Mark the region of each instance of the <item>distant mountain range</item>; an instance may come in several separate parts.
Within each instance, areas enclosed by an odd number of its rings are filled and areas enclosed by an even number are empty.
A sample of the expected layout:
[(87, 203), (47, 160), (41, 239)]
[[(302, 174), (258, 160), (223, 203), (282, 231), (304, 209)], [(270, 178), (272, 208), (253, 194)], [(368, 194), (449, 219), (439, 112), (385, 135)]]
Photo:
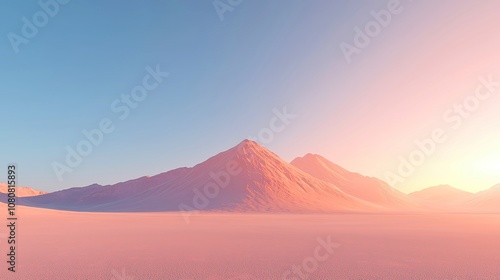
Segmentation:
[[(19, 197), (25, 197), (36, 196), (40, 195), (47, 194), (47, 192), (36, 190), (26, 187), (17, 187), (16, 185), (16, 196)], [(4, 183), (0, 183), (0, 193), (1, 193), (5, 194), (8, 193), (8, 185)]]
[[(296, 159), (289, 163), (267, 149), (252, 141), (246, 140), (235, 147), (219, 154), (191, 168), (180, 168), (154, 176), (141, 178), (108, 186), (94, 185), (48, 193), (41, 192), (26, 188), (18, 189), (19, 203), (26, 206), (74, 211), (97, 212), (134, 212), (197, 211), (263, 212), (282, 213), (376, 212), (433, 211), (433, 205), (459, 206), (476, 211), (500, 211), (500, 185), (481, 193), (473, 194), (458, 190), (448, 186), (438, 186), (407, 195), (396, 190), (381, 180), (351, 172), (318, 155), (309, 154)], [(1, 193), (0, 198), (5, 203), (6, 195)], [(4, 192), (0, 184), (0, 192)]]
[(468, 200), (463, 205), (468, 209), (472, 209), (477, 211), (481, 211), (485, 210), (493, 212), (499, 211), (500, 207), (500, 184), (498, 184), (489, 189), (475, 194)]
[(461, 190), (460, 190), (448, 185), (440, 185), (438, 186), (431, 187), (415, 192), (411, 193), (410, 196), (420, 199), (441, 204), (445, 204), (450, 205), (460, 203), (472, 198), (475, 194)]
[(425, 189), (409, 194), (412, 198), (418, 199), (421, 203), (425, 203), (442, 208), (462, 212), (500, 212), (500, 184), (487, 190), (476, 193), (472, 193), (457, 189), (448, 185), (444, 185), (436, 186)]

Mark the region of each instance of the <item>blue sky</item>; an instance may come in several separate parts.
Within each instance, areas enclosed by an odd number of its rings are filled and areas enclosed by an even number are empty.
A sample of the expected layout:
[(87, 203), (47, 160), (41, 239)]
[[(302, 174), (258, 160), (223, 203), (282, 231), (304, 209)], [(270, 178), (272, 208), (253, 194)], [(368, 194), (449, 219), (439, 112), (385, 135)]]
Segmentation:
[[(152, 175), (175, 167), (194, 164), (247, 138), (266, 125), (271, 117), (273, 108), (289, 107), (292, 111), (304, 96), (297, 94), (299, 86), (303, 86), (303, 75), (313, 76), (316, 69), (305, 68), (326, 39), (323, 33), (330, 32), (324, 23), (332, 23), (336, 13), (325, 13), (336, 6), (326, 1), (313, 6), (301, 1), (245, 1), (230, 12), (224, 13), (224, 21), (220, 21), (211, 1), (72, 1), (65, 5), (60, 5), (60, 10), (28, 43), (19, 45), (19, 53), (15, 54), (8, 38), (4, 37), (0, 46), (2, 61), (0, 71), (3, 78), (0, 88), (3, 107), (0, 123), (4, 132), (0, 141), (2, 148), (1, 163), (15, 162), (19, 165), (20, 180), (23, 184), (48, 190), (96, 182), (109, 183), (144, 175)], [(66, 145), (75, 146), (82, 138), (81, 130), (95, 128), (101, 118), (113, 116), (109, 106), (113, 100), (130, 91), (145, 76), (145, 67), (159, 65), (171, 75), (125, 121), (118, 123), (115, 132), (106, 136), (103, 142), (62, 183), (58, 181), (51, 167), (51, 161), (64, 161)], [(3, 1), (0, 14), (2, 35), (11, 32), (21, 35), (22, 17), (30, 19), (42, 8), (34, 1)]]
[[(425, 86), (437, 73), (415, 68), (428, 59), (437, 46), (457, 49), (453, 40), (431, 41), (422, 38), (442, 38), (454, 32), (468, 38), (462, 25), (492, 26), (497, 18), (491, 11), (494, 1), (475, 6), (455, 5), (453, 1), (442, 1), (440, 5), (414, 1), (402, 1), (403, 13), (393, 16), (392, 22), (349, 65), (338, 46), (342, 41), (352, 42), (354, 28), (372, 20), (371, 11), (386, 9), (388, 1), (305, 1), (301, 0), (257, 1), (245, 0), (220, 19), (211, 1), (180, 0), (176, 1), (69, 1), (25, 44), (21, 44), (16, 55), (9, 40), (9, 33), (22, 34), (23, 16), (31, 20), (41, 9), (37, 1), (7, 1), (0, 3), (0, 33), (4, 36), (0, 43), (0, 89), (2, 109), (0, 113), (0, 166), (13, 162), (18, 163), (20, 184), (49, 191), (94, 183), (109, 184), (146, 175), (153, 175), (182, 166), (192, 166), (262, 131), (274, 116), (273, 110), (286, 107), (298, 117), (283, 131), (278, 133), (266, 146), (287, 160), (312, 152), (318, 153), (352, 170), (382, 178), (385, 171), (396, 167), (398, 155), (409, 152), (414, 139), (431, 131), (441, 121), (440, 114), (453, 102), (460, 101), (469, 88), (475, 84), (477, 75), (499, 70), (484, 63), (462, 68), (471, 70), (468, 76), (448, 75), (450, 80), (463, 79), (460, 89), (436, 101), (434, 92), (425, 93), (407, 86), (407, 96), (430, 98), (420, 106), (398, 107), (386, 100), (385, 92), (401, 93), (393, 84), (404, 82), (393, 79), (401, 73), (419, 70), (411, 83)], [(96, 128), (102, 118), (110, 118), (116, 126), (81, 164), (59, 182), (51, 164), (55, 161), (64, 162), (67, 146), (74, 147), (83, 139), (82, 130)], [(109, 109), (112, 102), (141, 83), (147, 68), (157, 66), (171, 75), (122, 121)], [(449, 181), (446, 176), (428, 180), (417, 175), (411, 183), (414, 188)], [(460, 56), (476, 61), (477, 49), (458, 49)], [(481, 184), (481, 188), (500, 181), (494, 169)], [(444, 151), (438, 165), (446, 165), (446, 150), (460, 149), (460, 145), (438, 150)], [(488, 119), (492, 111), (486, 110), (475, 119)], [(439, 61), (440, 55), (433, 54), (437, 65), (448, 65), (449, 61)], [(482, 49), (495, 62), (496, 52)], [(485, 22), (476, 22), (474, 13), (481, 14)], [(473, 135), (477, 132), (464, 129), (461, 134)], [(497, 48), (497, 40), (483, 45)], [(468, 138), (467, 146), (481, 140)], [(388, 116), (397, 116), (398, 123), (392, 123)], [(428, 115), (420, 118), (422, 110), (428, 110)], [(399, 118), (400, 112), (408, 112), (408, 116)]]

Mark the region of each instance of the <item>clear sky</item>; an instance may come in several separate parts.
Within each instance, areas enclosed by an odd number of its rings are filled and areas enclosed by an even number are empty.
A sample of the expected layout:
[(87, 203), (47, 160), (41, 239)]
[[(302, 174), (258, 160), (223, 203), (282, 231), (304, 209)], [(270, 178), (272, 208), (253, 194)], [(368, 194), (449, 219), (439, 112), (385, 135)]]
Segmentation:
[[(52, 15), (44, 24), (43, 9), (36, 1), (7, 1), (0, 2), (0, 58), (1, 95), (0, 126), (0, 164), (18, 163), (20, 184), (49, 191), (94, 183), (107, 184), (159, 173), (182, 166), (192, 166), (263, 131), (275, 115), (274, 108), (297, 116), (265, 146), (289, 161), (310, 152), (320, 154), (348, 169), (385, 180), (389, 171), (403, 179), (392, 185), (405, 192), (440, 184), (448, 184), (470, 191), (480, 191), (500, 182), (500, 87), (459, 120), (453, 104), (462, 104), (471, 95), (482, 85), (477, 78), (491, 76), (500, 82), (500, 38), (497, 34), (500, 22), (498, 1), (400, 1), (399, 5), (384, 1), (362, 1), (244, 0), (219, 16), (211, 0), (159, 1), (75, 1), (50, 7)], [(101, 143), (60, 181), (53, 169), (53, 162), (64, 164), (68, 146), (75, 148), (85, 137), (81, 131), (96, 129), (103, 118), (111, 119), (115, 129), (104, 136)], [(123, 120), (110, 108), (113, 102), (142, 83), (149, 67), (157, 67), (170, 74)], [(408, 176), (399, 174), (400, 156), (406, 158), (417, 149), (415, 140), (428, 138), (435, 129), (442, 129), (445, 139)], [(375, 17), (371, 12), (389, 9), (388, 4), (395, 10), (368, 42), (347, 60), (340, 45), (344, 42), (355, 47), (356, 26), (364, 30)], [(36, 20), (40, 26), (37, 31), (24, 29), (31, 38), (23, 35), (24, 17), (32, 24)], [(11, 44), (13, 33), (24, 38), (23, 43)]]

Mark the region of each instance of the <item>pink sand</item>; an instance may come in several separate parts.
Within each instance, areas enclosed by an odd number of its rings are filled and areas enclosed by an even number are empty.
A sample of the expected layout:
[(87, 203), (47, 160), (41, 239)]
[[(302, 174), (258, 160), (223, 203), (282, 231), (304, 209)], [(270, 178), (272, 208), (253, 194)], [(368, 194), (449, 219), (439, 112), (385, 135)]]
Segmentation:
[[(473, 214), (425, 214), (371, 215), (351, 214), (337, 215), (245, 214), (204, 214), (191, 216), (189, 226), (180, 214), (94, 214), (65, 212), (22, 207), (18, 210), (21, 217), (18, 236), (19, 244), (17, 274), (7, 273), (6, 264), (1, 262), (0, 279), (114, 279), (118, 280), (177, 279), (281, 279), (283, 273), (313, 255), (318, 243), (317, 239), (331, 237), (331, 241), (340, 244), (326, 260), (318, 263), (318, 268), (307, 276), (310, 279), (500, 279), (500, 215)], [(1, 255), (6, 256), (5, 240), (1, 240)], [(5, 212), (5, 205), (1, 205), (0, 211)], [(3, 226), (0, 233), (6, 233)]]

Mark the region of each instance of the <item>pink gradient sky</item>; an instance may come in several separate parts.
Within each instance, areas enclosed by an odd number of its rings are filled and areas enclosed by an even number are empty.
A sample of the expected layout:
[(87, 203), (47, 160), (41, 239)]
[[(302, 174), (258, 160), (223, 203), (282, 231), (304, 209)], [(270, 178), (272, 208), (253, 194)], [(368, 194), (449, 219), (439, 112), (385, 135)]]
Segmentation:
[[(414, 140), (428, 137), (435, 128), (442, 128), (448, 137), (446, 142), (438, 145), (435, 153), (407, 179), (396, 187), (406, 192), (440, 184), (449, 184), (462, 189), (475, 192), (500, 183), (500, 118), (498, 112), (500, 104), (500, 89), (486, 101), (481, 101), (479, 108), (455, 131), (443, 118), (443, 113), (472, 94), (479, 84), (478, 77), (492, 75), (500, 82), (500, 37), (495, 35), (495, 28), (500, 26), (499, 3), (494, 1), (443, 1), (428, 3), (403, 1), (404, 8), (369, 46), (358, 55), (354, 55), (352, 64), (344, 66), (343, 77), (340, 83), (333, 73), (340, 65), (333, 65), (323, 72), (311, 94), (303, 100), (310, 107), (303, 112), (318, 112), (314, 115), (307, 114), (297, 121), (300, 126), (309, 127), (309, 133), (303, 135), (299, 127), (289, 136), (298, 139), (290, 144), (283, 139), (279, 145), (289, 145), (282, 150), (289, 154), (316, 152), (349, 169), (384, 179), (386, 171), (395, 171), (399, 164), (398, 155), (406, 156), (415, 149)], [(369, 10), (352, 19), (353, 26), (362, 26), (370, 20)], [(328, 110), (331, 105), (339, 102), (337, 95), (331, 92), (341, 92), (349, 97), (340, 103), (341, 110)], [(352, 42), (353, 31), (346, 38), (347, 42)], [(339, 43), (338, 38), (332, 38), (332, 45)]]

